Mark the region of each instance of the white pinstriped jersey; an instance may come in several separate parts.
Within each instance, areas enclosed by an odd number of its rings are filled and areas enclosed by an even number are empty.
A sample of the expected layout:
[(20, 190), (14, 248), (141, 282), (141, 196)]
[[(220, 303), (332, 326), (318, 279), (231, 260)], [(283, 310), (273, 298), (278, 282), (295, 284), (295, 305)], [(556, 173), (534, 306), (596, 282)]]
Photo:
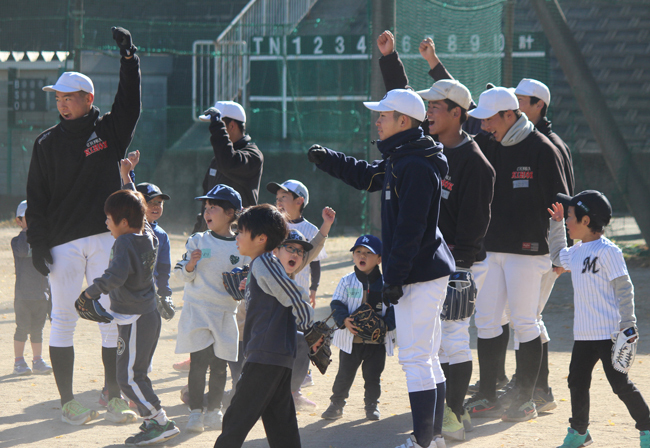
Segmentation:
[(614, 288), (610, 282), (616, 278), (628, 275), (627, 267), (620, 248), (602, 235), (598, 240), (586, 243), (578, 242), (573, 246), (560, 251), (560, 259), (563, 267), (571, 271), (574, 293), (574, 340), (603, 340), (611, 338), (611, 333), (619, 330), (620, 317), (618, 300), (614, 292)]
[[(298, 223), (288, 223), (289, 229), (295, 229), (302, 233), (305, 238), (310, 241), (314, 238), (319, 231), (317, 227), (305, 219)], [(310, 288), (310, 278), (311, 270), (308, 264), (295, 278), (296, 283), (308, 292)], [(316, 258), (312, 261), (319, 261), (326, 258), (327, 254), (324, 247)]]

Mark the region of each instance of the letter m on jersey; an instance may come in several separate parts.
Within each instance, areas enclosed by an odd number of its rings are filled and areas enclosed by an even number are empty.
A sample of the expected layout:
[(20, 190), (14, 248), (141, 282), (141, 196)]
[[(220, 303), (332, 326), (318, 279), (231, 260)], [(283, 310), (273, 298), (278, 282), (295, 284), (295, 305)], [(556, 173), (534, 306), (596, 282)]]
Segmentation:
[(595, 257), (592, 261), (589, 256), (583, 260), (583, 267), (582, 272), (583, 274), (589, 271), (594, 274), (600, 271), (598, 270), (600, 269), (596, 269), (596, 265), (598, 258), (599, 257)]

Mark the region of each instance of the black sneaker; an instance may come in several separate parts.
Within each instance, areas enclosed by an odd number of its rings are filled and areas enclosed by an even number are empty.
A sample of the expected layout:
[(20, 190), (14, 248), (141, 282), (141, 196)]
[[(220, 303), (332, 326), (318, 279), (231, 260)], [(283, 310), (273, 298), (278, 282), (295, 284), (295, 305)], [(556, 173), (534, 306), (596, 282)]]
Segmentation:
[[(477, 382), (468, 386), (467, 394), (475, 394), (479, 392), (480, 380), (477, 380)], [(499, 390), (507, 386), (509, 383), (507, 376), (500, 379), (497, 379), (496, 389)], [(514, 375), (513, 378), (514, 380)]]
[(516, 384), (511, 387), (506, 386), (501, 393), (498, 394), (498, 399), (505, 410), (518, 398), (519, 389)]
[(379, 420), (381, 415), (376, 403), (372, 405), (368, 405), (365, 407), (366, 417), (369, 420), (374, 421)]
[(533, 400), (535, 403), (538, 413), (548, 412), (557, 408), (557, 403), (554, 399), (551, 388), (549, 387), (547, 392), (540, 388), (536, 388), (533, 395)]
[(503, 413), (503, 408), (497, 399), (491, 400), (479, 393), (475, 393), (471, 398), (466, 401), (464, 406), (471, 418), (499, 418)]
[(174, 421), (170, 420), (164, 425), (160, 425), (154, 420), (144, 422), (140, 427), (141, 432), (126, 439), (125, 444), (130, 445), (142, 446), (154, 444), (166, 441), (178, 435), (181, 431), (175, 425)]
[(330, 420), (334, 420), (342, 418), (343, 412), (343, 407), (338, 405), (334, 403), (330, 403), (329, 407), (322, 413), (321, 418)]
[(530, 400), (531, 401), (516, 400), (512, 404), (504, 414), (503, 413), (502, 419), (503, 421), (514, 422), (522, 422), (537, 418), (538, 415), (534, 401)]

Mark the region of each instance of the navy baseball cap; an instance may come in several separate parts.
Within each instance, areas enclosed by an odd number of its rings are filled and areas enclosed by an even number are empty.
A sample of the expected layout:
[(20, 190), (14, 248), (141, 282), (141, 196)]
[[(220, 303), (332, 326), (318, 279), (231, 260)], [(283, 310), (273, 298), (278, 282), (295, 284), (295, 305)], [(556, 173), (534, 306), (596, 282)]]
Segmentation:
[(291, 229), (285, 240), (284, 239), (283, 244), (291, 243), (295, 243), (300, 245), (307, 251), (313, 250), (313, 245), (306, 239), (302, 233), (295, 229)]
[(136, 186), (137, 191), (143, 194), (143, 195), (148, 203), (151, 200), (156, 197), (162, 197), (163, 200), (170, 200), (170, 196), (162, 192), (159, 187), (153, 184), (149, 183), (141, 183)]
[(356, 241), (354, 245), (350, 250), (352, 253), (357, 247), (361, 246), (365, 247), (370, 250), (374, 254), (381, 255), (382, 249), (382, 243), (380, 239), (371, 234), (367, 234), (359, 237)]
[(606, 226), (610, 221), (612, 214), (611, 204), (604, 194), (595, 190), (586, 190), (572, 197), (559, 193), (556, 196), (557, 201), (566, 206), (572, 206), (579, 208), (587, 214), (595, 225), (602, 226)]
[(235, 190), (231, 187), (223, 184), (218, 184), (211, 189), (206, 195), (194, 198), (197, 200), (202, 200), (206, 199), (219, 200), (224, 200), (230, 202), (236, 210), (242, 210), (242, 202), (240, 194)]

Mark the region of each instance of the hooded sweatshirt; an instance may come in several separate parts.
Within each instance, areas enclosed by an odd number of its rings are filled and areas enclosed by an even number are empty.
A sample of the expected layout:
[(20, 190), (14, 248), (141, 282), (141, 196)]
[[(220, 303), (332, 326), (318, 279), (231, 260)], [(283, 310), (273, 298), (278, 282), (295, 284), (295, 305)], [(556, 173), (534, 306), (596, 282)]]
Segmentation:
[(384, 268), (384, 283), (391, 285), (403, 285), (429, 281), (447, 276), (454, 271), (454, 259), (438, 228), (438, 222), (441, 194), (441, 182), (448, 171), (447, 161), (442, 152), (442, 145), (423, 133), (422, 128), (414, 128), (396, 134), (376, 143), (384, 158), (370, 163), (327, 149), (326, 159), (317, 166), (322, 170), (355, 188), (370, 191), (382, 190), (382, 261)]

